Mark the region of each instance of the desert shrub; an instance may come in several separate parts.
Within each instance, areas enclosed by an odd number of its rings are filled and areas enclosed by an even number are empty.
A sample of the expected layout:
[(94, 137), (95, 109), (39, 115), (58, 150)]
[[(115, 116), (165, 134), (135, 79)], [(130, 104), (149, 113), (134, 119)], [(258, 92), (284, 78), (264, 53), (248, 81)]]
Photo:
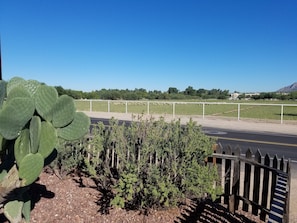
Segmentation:
[(60, 141), (57, 158), (53, 164), (55, 169), (61, 174), (67, 174), (74, 170), (86, 173), (96, 181), (99, 189), (108, 193), (109, 198), (102, 198), (106, 202), (110, 202), (107, 207), (111, 206), (132, 209), (147, 210), (151, 208), (168, 208), (176, 205), (188, 198), (204, 198), (209, 195), (213, 200), (221, 192), (219, 187), (213, 187), (218, 179), (217, 169), (212, 166), (205, 165), (205, 159), (213, 153), (212, 147), (216, 140), (207, 136), (201, 131), (201, 127), (191, 120), (186, 125), (182, 125), (179, 119), (168, 123), (162, 118), (158, 120), (140, 118), (127, 125), (111, 118), (109, 125), (105, 126), (101, 121), (92, 127), (91, 138), (72, 142), (72, 143)]
[(110, 203), (112, 206), (131, 209), (139, 209), (146, 210), (152, 208), (165, 208), (175, 206), (180, 202), (187, 198), (203, 198), (208, 195), (214, 199), (220, 192), (220, 188), (213, 187), (218, 179), (218, 174), (214, 167), (205, 165), (205, 159), (213, 153), (212, 147), (215, 142), (213, 139), (207, 136), (201, 131), (201, 127), (191, 120), (185, 125), (181, 125), (180, 120), (176, 120), (168, 123), (162, 118), (158, 119), (142, 120), (133, 121), (130, 125), (120, 124), (117, 120), (112, 119), (109, 126), (104, 127), (102, 123), (95, 125), (92, 132), (93, 138), (86, 147), (88, 158), (84, 159), (85, 165), (85, 171), (95, 178), (100, 186), (105, 189), (109, 189), (113, 194), (113, 198)]
[(63, 178), (68, 175), (75, 172), (82, 170), (84, 168), (85, 150), (85, 146), (86, 146), (88, 142), (87, 141), (88, 137), (84, 139), (77, 140), (71, 141), (66, 141), (62, 139), (59, 139), (57, 143), (56, 149), (55, 158), (48, 166), (58, 177)]

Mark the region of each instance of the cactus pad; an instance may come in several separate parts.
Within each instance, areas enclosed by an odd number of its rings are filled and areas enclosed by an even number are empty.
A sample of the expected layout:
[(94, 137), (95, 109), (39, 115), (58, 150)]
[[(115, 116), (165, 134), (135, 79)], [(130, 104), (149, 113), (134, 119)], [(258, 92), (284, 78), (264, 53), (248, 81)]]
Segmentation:
[(23, 196), (25, 202), (24, 202), (22, 210), (22, 213), (24, 217), (26, 222), (30, 222), (30, 216), (31, 208), (31, 204), (30, 195), (27, 194), (29, 193), (25, 193)]
[(7, 101), (8, 103), (11, 99), (19, 97), (22, 98), (26, 97), (29, 98), (31, 97), (29, 92), (27, 90), (23, 85), (20, 85), (19, 87), (11, 89), (10, 93), (7, 96)]
[(53, 115), (53, 108), (56, 103), (58, 98), (58, 94), (55, 88), (53, 87), (48, 86), (44, 85), (40, 85), (37, 89), (35, 95), (34, 94), (36, 109), (37, 111), (40, 116), (47, 121), (52, 121)]
[(22, 185), (24, 186), (32, 184), (39, 176), (43, 168), (44, 164), (44, 160), (41, 154), (39, 153), (34, 154), (30, 153), (25, 156), (20, 163), (19, 168), (19, 176), (22, 180)]
[(19, 166), (22, 160), (26, 155), (30, 153), (30, 139), (29, 129), (25, 129), (21, 131), (20, 135), (16, 140), (14, 146), (14, 155), (18, 166)]
[(57, 136), (56, 129), (51, 125), (53, 124), (44, 121), (44, 122), (41, 123), (41, 128), (40, 143), (38, 152), (42, 155), (44, 159), (50, 155), (56, 145), (57, 140)]
[(89, 130), (90, 123), (90, 119), (88, 116), (81, 112), (77, 112), (76, 114), (75, 112), (74, 120), (67, 126), (63, 128), (61, 128), (57, 130), (58, 136), (64, 139), (69, 140), (75, 140), (80, 138), (87, 134)]
[(59, 128), (63, 127), (67, 125), (74, 119), (75, 109), (75, 105), (73, 100), (74, 99), (69, 96), (65, 95), (63, 95), (58, 98), (57, 102), (54, 107), (53, 112), (53, 118), (52, 122), (54, 127)]
[(6, 82), (2, 80), (0, 80), (0, 110), (1, 108), (3, 103), (6, 95)]
[(33, 99), (29, 98), (13, 98), (3, 106), (2, 110), (0, 112), (0, 133), (4, 138), (9, 139), (13, 139), (17, 137), (22, 129), (31, 118), (33, 115), (35, 110), (34, 101)]
[(16, 87), (20, 87), (18, 86), (22, 85), (26, 82), (23, 78), (17, 77), (13, 77), (7, 84), (7, 96), (10, 92), (10, 91)]
[(39, 116), (33, 116), (30, 122), (29, 130), (30, 132), (30, 137), (31, 153), (35, 153), (39, 150), (38, 149), (40, 141), (41, 127), (41, 120)]
[(12, 223), (22, 222), (21, 221), (22, 217), (22, 213), (23, 203), (22, 201), (14, 200), (9, 202), (4, 206), (4, 214), (8, 220)]
[(29, 80), (25, 82), (24, 85), (27, 90), (30, 94), (32, 96), (34, 96), (36, 92), (38, 87), (41, 85), (38, 81), (34, 80)]

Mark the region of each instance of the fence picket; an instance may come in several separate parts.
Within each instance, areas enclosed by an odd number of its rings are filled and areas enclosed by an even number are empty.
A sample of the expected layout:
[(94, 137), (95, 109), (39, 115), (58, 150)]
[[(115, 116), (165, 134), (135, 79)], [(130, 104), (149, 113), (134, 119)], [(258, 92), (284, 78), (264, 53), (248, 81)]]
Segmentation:
[[(230, 191), (231, 185), (231, 159), (227, 159), (225, 162), (225, 193), (224, 203), (229, 205), (229, 197), (231, 194), (231, 189)], [(225, 151), (226, 156), (227, 155), (231, 155), (231, 148), (232, 147), (228, 146)]]
[[(257, 204), (259, 201), (260, 187), (259, 189), (260, 181), (260, 168), (259, 166), (255, 166), (254, 173), (254, 177), (253, 194), (253, 202)], [(257, 150), (256, 154), (255, 155), (254, 160), (259, 163), (261, 163), (261, 155), (260, 150)], [(258, 207), (255, 205), (253, 205), (252, 208), (252, 214), (257, 215), (258, 215)]]
[[(279, 165), (278, 166), (279, 161), (278, 163), (278, 158), (276, 154), (273, 158), (272, 165), (273, 168), (278, 169)], [(272, 188), (275, 188), (276, 184), (277, 173), (273, 172), (272, 173)], [(272, 192), (273, 195), (274, 191), (274, 189)]]
[(285, 222), (289, 222), (289, 216), (290, 204), (289, 206), (290, 202), (290, 194), (291, 188), (290, 190), (291, 180), (291, 160), (289, 159), (286, 166), (286, 173), (288, 174), (287, 185), (287, 198), (285, 211), (284, 218), (283, 217), (284, 221)]
[(280, 165), (279, 169), (283, 171), (285, 171), (284, 168), (285, 170), (284, 157), (282, 157), (280, 161)]
[[(234, 170), (233, 174), (232, 191), (232, 196), (231, 196), (233, 201), (232, 205), (233, 205), (232, 209), (232, 213), (234, 213), (236, 209), (237, 210), (239, 205), (239, 201), (238, 196), (239, 196), (240, 178), (240, 161), (239, 159), (235, 159), (234, 161), (233, 170)], [(232, 154), (233, 155), (239, 157), (241, 153), (241, 150), (238, 146)]]
[[(268, 169), (264, 169), (263, 178), (263, 184), (262, 197), (261, 206), (262, 206), (266, 208), (269, 206), (267, 206), (270, 202), (270, 196), (268, 196), (269, 190), (269, 171)], [(270, 165), (270, 158), (269, 154), (266, 154), (264, 158), (264, 165), (269, 167)], [(264, 221), (266, 218), (266, 214), (267, 214), (262, 208), (260, 215), (260, 219)]]
[[(244, 177), (244, 192), (243, 197), (248, 200), (249, 200), (250, 195), (250, 191), (251, 175), (251, 165), (247, 162), (245, 162)], [(246, 159), (252, 159), (253, 154), (250, 148), (249, 148), (246, 153)], [(243, 210), (247, 212), (248, 212), (249, 206), (249, 204), (244, 200), (243, 206)]]

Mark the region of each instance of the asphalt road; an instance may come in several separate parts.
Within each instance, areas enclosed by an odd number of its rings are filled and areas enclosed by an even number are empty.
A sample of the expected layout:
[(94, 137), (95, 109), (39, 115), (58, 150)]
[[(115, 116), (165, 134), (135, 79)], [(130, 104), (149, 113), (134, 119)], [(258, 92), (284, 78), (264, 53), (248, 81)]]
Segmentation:
[(259, 149), (262, 155), (268, 154), (271, 156), (277, 155), (279, 157), (283, 157), (287, 160), (289, 158), (297, 162), (297, 139), (296, 135), (281, 134), (269, 133), (264, 133), (248, 131), (230, 130), (226, 129), (208, 128), (203, 128), (206, 135), (212, 136), (217, 138), (219, 143), (224, 147), (227, 146), (231, 146), (232, 149), (237, 147), (241, 148), (241, 153), (245, 153), (249, 148), (255, 153)]
[[(297, 139), (296, 135), (283, 134), (271, 133), (265, 133), (249, 131), (235, 130), (223, 129), (211, 127), (203, 127), (202, 129), (206, 135), (215, 137), (222, 146), (231, 146), (231, 148), (236, 148), (237, 146), (241, 148), (241, 153), (245, 153), (249, 147), (254, 153), (259, 149), (262, 155), (267, 154), (267, 153), (272, 156), (276, 155), (279, 157), (283, 157), (286, 159), (290, 158), (293, 162), (297, 162)], [(102, 118), (91, 118), (92, 123), (96, 123), (100, 121), (107, 125), (108, 125), (110, 119)], [(128, 125), (130, 121), (124, 121)], [(119, 122), (123, 122), (120, 119)]]

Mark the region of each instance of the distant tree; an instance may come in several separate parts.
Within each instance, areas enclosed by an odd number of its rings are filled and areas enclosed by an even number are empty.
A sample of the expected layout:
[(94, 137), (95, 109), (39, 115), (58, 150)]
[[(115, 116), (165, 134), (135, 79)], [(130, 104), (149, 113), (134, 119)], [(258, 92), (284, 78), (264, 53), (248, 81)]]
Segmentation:
[(167, 90), (168, 94), (178, 94), (179, 92), (180, 91), (176, 88), (174, 87), (169, 87), (168, 92)]
[(191, 96), (195, 95), (196, 92), (192, 86), (189, 86), (185, 89), (184, 94), (187, 95), (191, 95)]
[(62, 95), (67, 93), (66, 92), (63, 87), (59, 86), (57, 86), (55, 87), (58, 93), (58, 95)]
[(246, 98), (246, 94), (244, 92), (242, 95), (241, 93), (238, 97), (239, 100), (245, 99)]
[(279, 94), (277, 97), (277, 99), (282, 100), (286, 100), (293, 99), (289, 96), (291, 95), (283, 94)]
[(134, 91), (136, 95), (137, 94), (138, 99), (146, 99), (148, 96), (146, 89), (141, 88), (137, 89), (137, 87)]
[(197, 96), (202, 97), (207, 94), (207, 90), (201, 88), (196, 91)]
[(289, 95), (290, 99), (295, 100), (297, 99), (297, 91), (293, 92), (292, 91)]
[(92, 99), (99, 99), (99, 94), (97, 90), (95, 91), (93, 91), (85, 93), (85, 97), (83, 98)]
[(251, 98), (255, 100), (257, 100), (261, 99), (260, 95), (252, 95)]
[(228, 98), (229, 98), (230, 94), (229, 90), (223, 90), (225, 91), (220, 91), (220, 95), (219, 95), (218, 99), (224, 99), (224, 100)]
[(58, 93), (58, 95), (61, 95), (65, 94), (75, 99), (79, 99), (83, 98), (83, 92), (81, 91), (74, 90), (68, 89), (64, 89), (64, 88), (60, 86), (57, 86), (55, 87)]

